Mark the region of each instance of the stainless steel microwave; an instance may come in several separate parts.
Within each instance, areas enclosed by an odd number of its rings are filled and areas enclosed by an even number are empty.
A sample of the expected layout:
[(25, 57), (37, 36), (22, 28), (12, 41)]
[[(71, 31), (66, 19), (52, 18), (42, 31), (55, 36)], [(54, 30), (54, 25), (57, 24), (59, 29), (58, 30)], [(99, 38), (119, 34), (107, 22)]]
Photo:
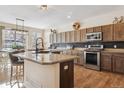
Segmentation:
[(98, 41), (102, 40), (102, 32), (94, 32), (90, 33), (86, 33), (86, 41)]

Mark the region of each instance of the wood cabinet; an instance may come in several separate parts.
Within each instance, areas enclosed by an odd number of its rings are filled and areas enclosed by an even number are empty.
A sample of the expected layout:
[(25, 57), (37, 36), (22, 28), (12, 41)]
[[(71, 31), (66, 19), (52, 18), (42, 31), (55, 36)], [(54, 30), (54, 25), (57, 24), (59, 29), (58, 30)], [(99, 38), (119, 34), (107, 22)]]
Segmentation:
[(101, 53), (101, 70), (110, 71), (112, 71), (112, 54), (108, 53)]
[(62, 34), (63, 33), (57, 33), (56, 36), (57, 34), (56, 38), (57, 36), (56, 40), (57, 42), (55, 43), (61, 43), (62, 39), (61, 41), (62, 37), (61, 38)]
[(80, 42), (80, 31), (74, 31), (74, 42)]
[(53, 44), (53, 34), (50, 34), (50, 36), (49, 40), (50, 44)]
[(86, 29), (82, 29), (79, 31), (72, 31), (59, 33), (52, 35), (50, 35), (50, 43), (66, 43), (81, 42), (85, 42), (86, 34), (87, 33), (98, 32), (102, 32), (103, 34), (103, 40), (101, 41), (124, 41), (124, 23), (121, 23), (117, 24), (111, 24), (99, 26), (87, 28)]
[(61, 35), (62, 35), (61, 38), (61, 42), (64, 43), (65, 43), (65, 32), (62, 32)]
[(118, 24), (114, 24), (114, 41), (124, 41), (124, 23), (120, 23)]
[(81, 42), (85, 42), (86, 40), (86, 29), (81, 29), (80, 32), (80, 40)]
[(70, 36), (70, 41), (69, 39), (70, 43), (74, 42), (74, 31), (71, 31), (69, 32)]
[(101, 32), (102, 31), (101, 27), (102, 28), (101, 26), (98, 26), (93, 28), (93, 32)]
[(124, 54), (114, 54), (113, 57), (113, 72), (124, 73)]
[(2, 49), (3, 41), (2, 43), (3, 40), (2, 35), (3, 37), (2, 30), (0, 28), (0, 49)]
[(68, 31), (69, 32), (65, 32), (65, 42), (68, 43), (70, 42), (70, 32)]
[(113, 24), (109, 24), (111, 25), (106, 25), (102, 26), (103, 39), (103, 41), (113, 41)]
[(102, 52), (101, 55), (101, 70), (104, 70), (118, 73), (124, 73), (124, 53), (113, 53), (115, 52), (111, 53), (105, 52), (107, 53)]
[(87, 28), (86, 31), (86, 33), (90, 33), (93, 32), (93, 27), (89, 28)]
[(57, 43), (57, 34), (53, 34), (53, 43)]

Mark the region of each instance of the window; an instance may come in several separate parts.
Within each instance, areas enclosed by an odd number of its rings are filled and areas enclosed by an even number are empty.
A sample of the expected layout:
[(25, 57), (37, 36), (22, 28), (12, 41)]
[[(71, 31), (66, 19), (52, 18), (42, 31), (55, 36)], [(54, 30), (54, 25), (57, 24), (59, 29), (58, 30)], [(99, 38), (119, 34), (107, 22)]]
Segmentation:
[(3, 33), (4, 44), (4, 48), (25, 48), (26, 46), (26, 38), (27, 32), (17, 31), (9, 29), (4, 29), (3, 31), (4, 35)]

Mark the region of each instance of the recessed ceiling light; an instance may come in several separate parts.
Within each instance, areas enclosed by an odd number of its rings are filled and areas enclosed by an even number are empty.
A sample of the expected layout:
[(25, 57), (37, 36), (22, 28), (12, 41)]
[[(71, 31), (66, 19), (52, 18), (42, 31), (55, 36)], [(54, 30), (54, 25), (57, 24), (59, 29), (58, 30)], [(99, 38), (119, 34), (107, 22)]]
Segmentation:
[(67, 18), (70, 19), (72, 16), (72, 12), (68, 12)]

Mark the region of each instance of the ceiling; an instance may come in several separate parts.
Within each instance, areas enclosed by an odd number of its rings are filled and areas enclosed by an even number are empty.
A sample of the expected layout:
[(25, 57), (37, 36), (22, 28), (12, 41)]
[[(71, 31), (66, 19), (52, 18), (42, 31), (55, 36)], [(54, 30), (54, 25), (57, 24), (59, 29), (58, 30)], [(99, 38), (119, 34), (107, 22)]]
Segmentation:
[(96, 16), (97, 16), (112, 12), (119, 9), (120, 7), (124, 7), (124, 6), (115, 6), (111, 5), (107, 6), (103, 5), (102, 6), (94, 5), (57, 5), (50, 5), (48, 6), (48, 10), (44, 11), (40, 9), (40, 5), (0, 5), (0, 21), (11, 23), (16, 23), (16, 18), (20, 18), (25, 20), (25, 26), (30, 26), (38, 28), (53, 28), (58, 26), (62, 26), (62, 25), (71, 23), (77, 20), (84, 20), (91, 17)]

